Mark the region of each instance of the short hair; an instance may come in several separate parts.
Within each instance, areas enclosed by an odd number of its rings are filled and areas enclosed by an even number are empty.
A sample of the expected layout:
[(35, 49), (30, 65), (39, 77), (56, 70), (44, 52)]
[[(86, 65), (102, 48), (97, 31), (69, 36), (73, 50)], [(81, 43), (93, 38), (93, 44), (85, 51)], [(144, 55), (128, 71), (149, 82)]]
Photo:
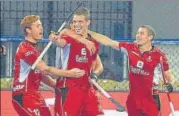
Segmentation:
[(148, 31), (148, 35), (152, 35), (154, 39), (155, 35), (156, 37), (156, 33), (154, 29), (154, 28), (149, 25), (143, 25), (138, 28), (146, 28)]
[(25, 35), (27, 35), (26, 28), (29, 28), (30, 27), (32, 23), (37, 22), (35, 21), (40, 20), (40, 16), (36, 15), (29, 15), (25, 16), (21, 21), (20, 26), (21, 27), (23, 32), (24, 32)]
[(85, 18), (85, 20), (90, 20), (90, 13), (88, 9), (86, 8), (79, 8), (81, 9), (77, 9), (73, 14), (73, 16), (76, 15), (83, 15)]

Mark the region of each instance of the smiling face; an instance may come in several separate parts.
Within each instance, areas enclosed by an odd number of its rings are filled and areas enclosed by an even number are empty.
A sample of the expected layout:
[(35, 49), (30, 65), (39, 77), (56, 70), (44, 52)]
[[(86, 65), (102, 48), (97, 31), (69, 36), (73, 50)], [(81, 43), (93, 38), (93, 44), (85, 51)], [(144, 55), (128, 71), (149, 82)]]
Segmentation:
[(136, 43), (139, 45), (144, 45), (150, 42), (151, 42), (152, 38), (150, 34), (149, 36), (148, 30), (149, 29), (140, 27), (137, 32), (136, 35)]
[(139, 27), (136, 33), (136, 41), (135, 41), (137, 45), (141, 46), (150, 45), (151, 44), (153, 39), (156, 35), (156, 33), (154, 29), (149, 25), (144, 25), (140, 27)]
[(87, 35), (88, 27), (90, 23), (90, 13), (88, 9), (84, 8), (79, 8), (81, 9), (78, 9), (74, 12), (72, 21), (71, 28), (78, 34), (85, 36)]
[(74, 15), (73, 17), (72, 26), (73, 30), (74, 29), (77, 34), (83, 35), (87, 33), (88, 27), (90, 23), (90, 21), (86, 19), (86, 17), (82, 15)]

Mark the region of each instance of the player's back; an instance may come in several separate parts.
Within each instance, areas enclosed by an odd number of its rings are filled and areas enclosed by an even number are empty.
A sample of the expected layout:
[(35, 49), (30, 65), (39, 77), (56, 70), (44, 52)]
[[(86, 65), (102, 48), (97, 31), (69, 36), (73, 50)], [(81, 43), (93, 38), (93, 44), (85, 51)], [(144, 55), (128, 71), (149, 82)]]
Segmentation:
[(36, 47), (37, 45), (25, 40), (20, 43), (17, 49), (14, 59), (14, 70), (13, 74), (14, 78), (13, 83), (13, 95), (14, 95), (25, 92), (35, 92), (39, 89), (41, 78), (41, 72), (38, 70), (31, 70), (31, 66), (34, 62), (38, 56), (40, 52)]

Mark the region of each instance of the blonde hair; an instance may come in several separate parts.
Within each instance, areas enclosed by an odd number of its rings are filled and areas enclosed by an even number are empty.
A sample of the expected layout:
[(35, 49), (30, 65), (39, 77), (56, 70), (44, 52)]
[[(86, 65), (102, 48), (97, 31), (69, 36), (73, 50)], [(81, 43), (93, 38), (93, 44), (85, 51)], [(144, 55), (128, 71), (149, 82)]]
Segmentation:
[(21, 27), (23, 32), (24, 32), (25, 35), (27, 35), (26, 28), (30, 28), (31, 24), (37, 21), (38, 20), (40, 20), (40, 16), (36, 15), (29, 15), (25, 16), (21, 21), (20, 26)]
[(152, 35), (154, 39), (155, 35), (156, 37), (156, 33), (154, 29), (154, 28), (149, 25), (144, 25), (140, 26), (142, 28), (146, 28), (148, 31), (148, 35)]
[(81, 9), (77, 9), (74, 13), (73, 16), (76, 15), (83, 15), (85, 18), (85, 20), (90, 20), (90, 13), (88, 9), (86, 8), (79, 8)]

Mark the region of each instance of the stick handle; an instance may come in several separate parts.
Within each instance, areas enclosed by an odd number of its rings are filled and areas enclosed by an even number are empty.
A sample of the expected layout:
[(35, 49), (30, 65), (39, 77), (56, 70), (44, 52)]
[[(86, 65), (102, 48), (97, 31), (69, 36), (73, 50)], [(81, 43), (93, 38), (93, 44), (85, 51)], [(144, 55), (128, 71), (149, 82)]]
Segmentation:
[(103, 93), (105, 97), (110, 98), (111, 97), (99, 84), (93, 79), (91, 79), (91, 83), (94, 85), (95, 85), (96, 88)]
[(44, 49), (40, 55), (34, 63), (31, 68), (33, 70), (34, 70), (39, 62), (47, 51), (50, 47), (52, 44), (51, 40)]
[[(174, 112), (175, 112), (173, 104), (171, 101), (171, 98), (169, 93), (167, 93), (168, 101), (169, 99), (169, 104), (172, 114), (172, 116), (175, 116)], [(164, 73), (163, 63), (163, 59), (164, 58), (160, 57), (160, 61), (161, 67), (162, 76), (164, 83), (165, 84), (166, 84), (166, 80), (164, 76), (165, 76)]]

